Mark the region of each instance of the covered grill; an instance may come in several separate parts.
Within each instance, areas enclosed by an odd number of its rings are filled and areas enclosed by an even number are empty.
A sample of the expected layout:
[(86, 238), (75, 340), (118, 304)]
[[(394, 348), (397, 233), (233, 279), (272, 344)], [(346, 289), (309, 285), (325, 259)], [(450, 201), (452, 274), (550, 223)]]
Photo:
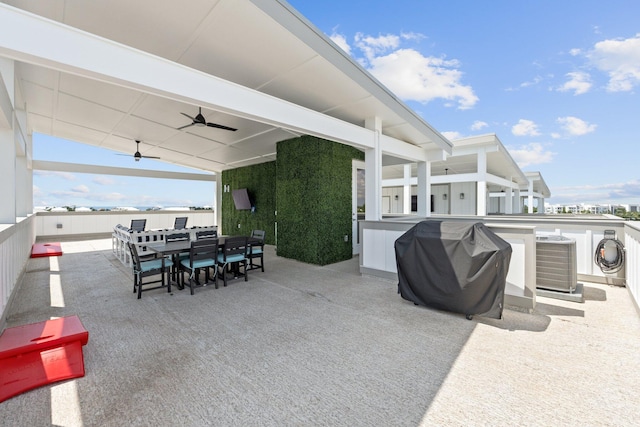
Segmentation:
[(512, 251), (510, 244), (498, 236), (482, 223), (427, 220), (417, 224), (396, 240), (395, 245), (396, 258), (399, 282), (398, 291), (403, 298), (416, 304), (463, 314), (469, 316), (477, 314), (486, 317), (501, 318), (502, 314), (506, 279)]

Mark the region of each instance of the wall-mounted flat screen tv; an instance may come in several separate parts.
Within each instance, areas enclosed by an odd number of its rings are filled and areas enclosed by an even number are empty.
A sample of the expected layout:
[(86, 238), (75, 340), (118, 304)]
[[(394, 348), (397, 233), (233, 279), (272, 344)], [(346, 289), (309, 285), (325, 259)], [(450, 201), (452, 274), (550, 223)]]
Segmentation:
[(250, 199), (248, 191), (245, 187), (242, 189), (232, 190), (232, 195), (234, 202), (236, 210), (248, 210), (252, 209), (252, 205)]

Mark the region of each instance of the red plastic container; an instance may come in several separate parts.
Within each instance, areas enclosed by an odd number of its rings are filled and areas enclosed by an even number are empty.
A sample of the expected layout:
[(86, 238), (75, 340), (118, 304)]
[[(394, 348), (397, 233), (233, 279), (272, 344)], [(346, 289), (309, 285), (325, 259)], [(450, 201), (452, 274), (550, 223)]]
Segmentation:
[(58, 381), (85, 376), (82, 346), (88, 343), (88, 333), (76, 315), (20, 326), (8, 328), (0, 335), (0, 402), (29, 390)]
[(45, 257), (56, 256), (61, 256), (63, 253), (61, 248), (61, 244), (57, 242), (52, 243), (36, 243), (32, 245), (31, 258)]

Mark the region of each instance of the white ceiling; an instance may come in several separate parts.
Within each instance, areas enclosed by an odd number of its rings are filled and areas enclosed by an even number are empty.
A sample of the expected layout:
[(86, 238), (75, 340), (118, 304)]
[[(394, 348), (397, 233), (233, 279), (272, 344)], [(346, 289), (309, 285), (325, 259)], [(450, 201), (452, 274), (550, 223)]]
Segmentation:
[[(276, 0), (192, 0), (188, 2), (145, 0), (6, 0), (7, 4), (132, 47), (363, 127), (366, 118), (381, 117), (384, 134), (426, 148), (442, 146), (443, 137), (397, 99), (285, 2)], [(296, 132), (216, 111), (203, 109), (206, 120), (239, 129), (235, 132), (215, 128), (194, 126), (177, 130), (191, 121), (181, 113), (196, 116), (199, 107), (123, 87), (26, 63), (17, 63), (16, 80), (21, 98), (16, 100), (16, 105), (26, 105), (28, 130), (131, 154), (135, 151), (135, 139), (141, 140), (140, 149), (141, 155), (158, 156), (164, 161), (208, 171), (217, 171), (275, 160), (276, 142), (298, 136)]]

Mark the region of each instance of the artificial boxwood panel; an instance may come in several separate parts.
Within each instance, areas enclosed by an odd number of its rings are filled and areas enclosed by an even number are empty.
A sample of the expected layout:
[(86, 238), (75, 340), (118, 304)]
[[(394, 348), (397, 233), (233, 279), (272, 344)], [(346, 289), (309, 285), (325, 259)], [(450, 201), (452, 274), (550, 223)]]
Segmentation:
[[(352, 159), (364, 160), (364, 154), (355, 148), (309, 136), (303, 136), (298, 138), (279, 142), (277, 146), (276, 186), (278, 242), (278, 255), (314, 264), (324, 265), (352, 258), (352, 221), (351, 217), (352, 179)], [(343, 236), (347, 236), (346, 243)]]
[[(276, 176), (276, 162), (269, 162), (250, 166), (228, 170), (222, 172), (222, 188), (229, 184), (230, 191), (222, 194), (222, 230), (225, 235), (249, 235), (252, 229), (260, 229), (266, 231), (265, 243), (275, 245)], [(232, 190), (247, 188), (252, 202), (255, 207), (255, 213), (248, 210), (236, 210), (232, 196)]]

